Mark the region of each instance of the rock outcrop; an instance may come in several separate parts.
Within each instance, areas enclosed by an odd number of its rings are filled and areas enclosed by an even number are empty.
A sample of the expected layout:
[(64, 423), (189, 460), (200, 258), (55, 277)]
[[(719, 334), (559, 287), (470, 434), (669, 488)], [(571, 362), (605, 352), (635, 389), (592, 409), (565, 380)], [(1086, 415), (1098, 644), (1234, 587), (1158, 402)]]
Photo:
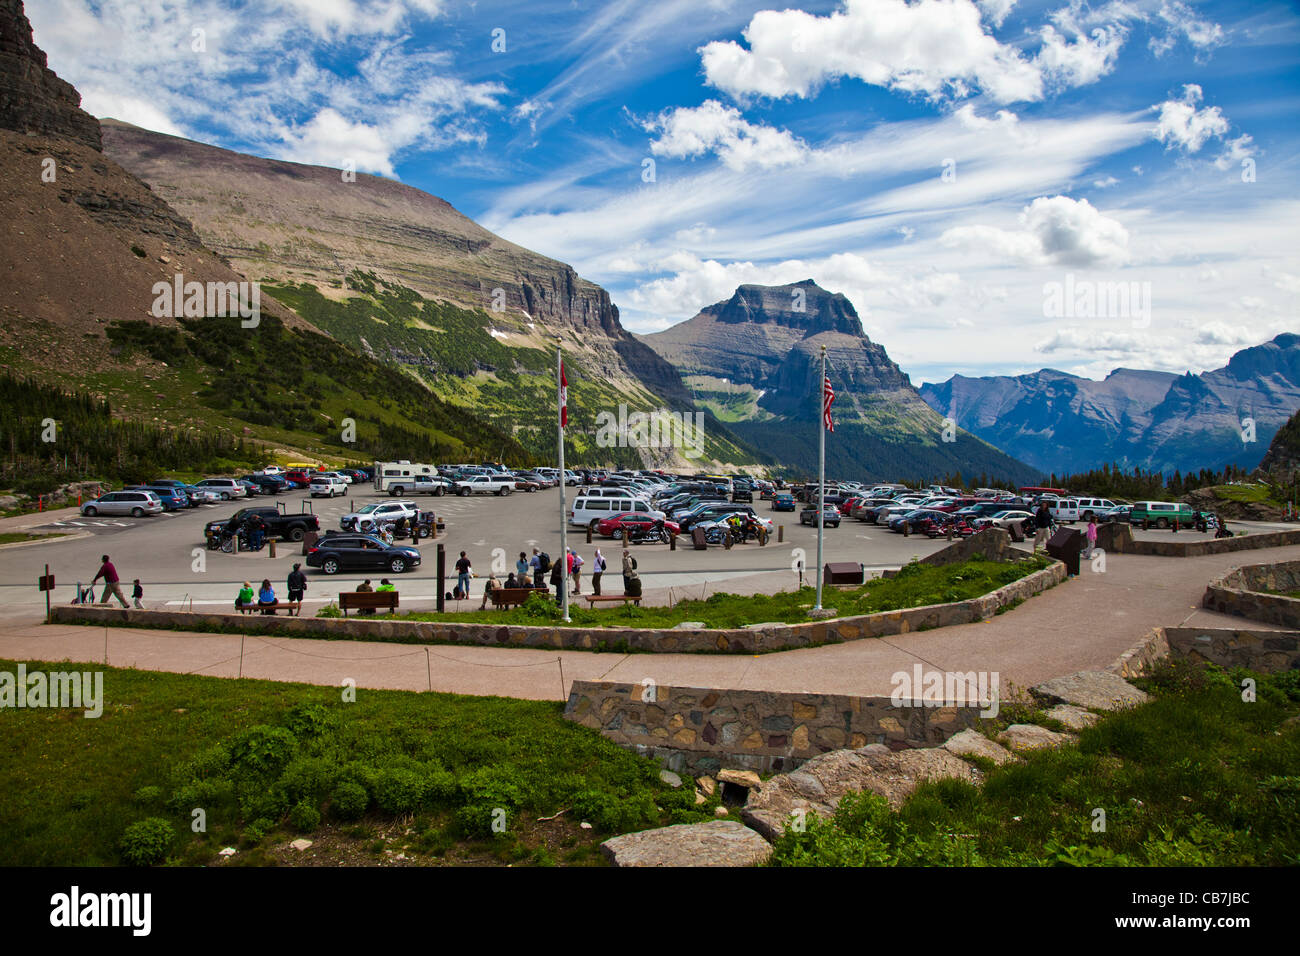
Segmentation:
[(34, 44), (31, 24), (25, 16), (22, 0), (0, 0), (0, 127), (20, 133), (33, 133), (67, 138), (97, 150), (101, 150), (101, 133), (98, 121), (80, 108), (80, 95), (72, 85), (61, 79), (48, 68), (46, 54)]
[(720, 820), (693, 824), (683, 824), (626, 834), (609, 839), (600, 846), (612, 864), (621, 867), (737, 867), (758, 865), (766, 861), (772, 852), (772, 846), (756, 832), (735, 821)]

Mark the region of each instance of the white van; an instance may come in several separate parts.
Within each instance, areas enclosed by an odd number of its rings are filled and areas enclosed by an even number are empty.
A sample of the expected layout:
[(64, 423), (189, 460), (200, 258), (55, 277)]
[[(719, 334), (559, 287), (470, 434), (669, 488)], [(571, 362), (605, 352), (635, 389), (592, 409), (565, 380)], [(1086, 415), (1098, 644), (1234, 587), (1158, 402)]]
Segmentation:
[(231, 478), (207, 478), (195, 483), (195, 487), (206, 489), (217, 493), (222, 501), (246, 497), (246, 490), (240, 482)]
[(569, 525), (580, 528), (593, 527), (601, 520), (620, 513), (632, 513), (645, 514), (661, 519), (665, 517), (664, 513), (651, 507), (649, 503), (639, 498), (633, 498), (623, 495), (618, 497), (606, 496), (584, 496), (576, 498), (569, 514)]

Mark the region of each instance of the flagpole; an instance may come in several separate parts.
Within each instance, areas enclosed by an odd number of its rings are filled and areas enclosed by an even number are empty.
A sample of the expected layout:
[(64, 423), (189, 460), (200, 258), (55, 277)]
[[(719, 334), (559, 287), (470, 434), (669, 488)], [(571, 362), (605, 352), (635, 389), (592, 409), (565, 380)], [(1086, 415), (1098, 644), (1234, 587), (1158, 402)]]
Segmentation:
[(819, 494), (818, 498), (816, 590), (815, 610), (820, 611), (822, 607), (823, 595), (823, 547), (824, 525), (825, 471), (825, 439), (826, 433), (825, 410), (826, 356), (826, 348), (823, 344), (821, 348), (821, 372), (818, 392), (819, 404), (818, 411), (819, 433)]
[(567, 399), (563, 394), (562, 341), (557, 335), (557, 412), (558, 462), (560, 497), (560, 550), (558, 559), (560, 563), (560, 587), (562, 620), (566, 623), (570, 622), (567, 585), (567, 506), (566, 501), (564, 419)]

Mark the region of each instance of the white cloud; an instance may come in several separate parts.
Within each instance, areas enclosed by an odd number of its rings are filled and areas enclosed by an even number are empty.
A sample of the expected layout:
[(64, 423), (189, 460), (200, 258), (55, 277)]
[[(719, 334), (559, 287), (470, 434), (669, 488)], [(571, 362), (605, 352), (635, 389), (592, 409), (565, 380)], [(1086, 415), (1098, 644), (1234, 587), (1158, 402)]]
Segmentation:
[(694, 157), (710, 152), (716, 153), (726, 166), (738, 172), (750, 167), (769, 168), (795, 164), (804, 160), (808, 153), (807, 145), (787, 131), (760, 124), (751, 124), (743, 118), (739, 110), (724, 106), (716, 100), (709, 100), (698, 107), (673, 109), (643, 124), (646, 131), (662, 133), (659, 137), (651, 142), (651, 151), (656, 155), (675, 157)]
[(1094, 188), (1101, 189), (1106, 189), (1118, 184), (1120, 181), (1113, 176), (1106, 176), (1106, 177), (1094, 180), (1092, 184)]
[(733, 41), (713, 41), (700, 50), (707, 83), (738, 98), (754, 95), (773, 97), (810, 97), (825, 83), (845, 76), (905, 93), (962, 97), (980, 89), (996, 102), (1036, 100), (1042, 97), (1042, 76), (1015, 47), (1002, 44), (983, 30), (979, 8), (970, 0), (845, 0), (844, 9), (822, 18), (797, 10), (756, 12), (743, 33), (748, 49)]
[(1019, 215), (1020, 229), (1011, 230), (985, 225), (955, 227), (945, 231), (939, 240), (946, 246), (979, 249), (997, 256), (1035, 264), (1058, 264), (1080, 266), (1115, 265), (1127, 261), (1129, 236), (1124, 226), (1116, 220), (1103, 215), (1085, 199), (1076, 200), (1062, 195), (1036, 198)]
[(976, 0), (985, 18), (996, 27), (1000, 27), (1011, 10), (1018, 0)]
[(1041, 64), (1044, 72), (1062, 86), (1073, 87), (1088, 85), (1113, 71), (1117, 62), (1119, 52), (1126, 38), (1126, 32), (1121, 26), (1113, 25), (1096, 28), (1089, 36), (1078, 30), (1070, 41), (1049, 24), (1041, 29), (1040, 34), (1043, 45), (1036, 58), (1036, 63)]
[(1168, 26), (1164, 33), (1149, 40), (1149, 47), (1158, 58), (1169, 52), (1177, 43), (1180, 37), (1186, 39), (1198, 52), (1208, 50), (1224, 42), (1224, 30), (1217, 24), (1201, 18), (1185, 3), (1179, 0), (1162, 4), (1157, 16)]
[(1242, 161), (1255, 155), (1256, 150), (1253, 144), (1253, 138), (1247, 133), (1225, 142), (1225, 151), (1213, 162), (1218, 169), (1225, 169), (1242, 165)]
[(1180, 146), (1190, 152), (1197, 152), (1210, 137), (1222, 137), (1229, 131), (1229, 124), (1219, 107), (1196, 108), (1203, 96), (1201, 86), (1187, 83), (1181, 100), (1169, 100), (1151, 108), (1159, 110), (1159, 118), (1153, 135), (1169, 148)]
[(483, 140), (480, 113), (498, 112), (504, 88), (496, 82), (467, 83), (450, 76), (448, 55), (411, 42), (407, 28), (441, 13), (438, 0), (267, 0), (252, 16), (222, 0), (53, 0), (48, 4), (29, 4), (29, 15), (52, 68), (84, 92), (86, 109), (167, 133), (181, 133), (221, 145), (285, 159), (338, 166), (351, 157), (359, 170), (392, 175), (396, 155), (413, 147), (431, 148)]

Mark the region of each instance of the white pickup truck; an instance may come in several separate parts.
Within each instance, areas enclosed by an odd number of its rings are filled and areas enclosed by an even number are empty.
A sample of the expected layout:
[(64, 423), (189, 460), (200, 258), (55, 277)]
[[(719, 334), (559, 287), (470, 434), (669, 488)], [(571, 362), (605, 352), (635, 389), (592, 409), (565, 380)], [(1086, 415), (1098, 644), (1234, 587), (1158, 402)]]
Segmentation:
[(502, 496), (511, 494), (516, 488), (516, 480), (509, 476), (498, 474), (478, 475), (454, 482), (456, 493), (462, 496), (469, 496), (473, 494), (494, 494)]
[(423, 494), (437, 496), (455, 492), (455, 485), (449, 479), (431, 475), (419, 474), (411, 477), (392, 480), (388, 489), (390, 495), (395, 497), (408, 494)]

